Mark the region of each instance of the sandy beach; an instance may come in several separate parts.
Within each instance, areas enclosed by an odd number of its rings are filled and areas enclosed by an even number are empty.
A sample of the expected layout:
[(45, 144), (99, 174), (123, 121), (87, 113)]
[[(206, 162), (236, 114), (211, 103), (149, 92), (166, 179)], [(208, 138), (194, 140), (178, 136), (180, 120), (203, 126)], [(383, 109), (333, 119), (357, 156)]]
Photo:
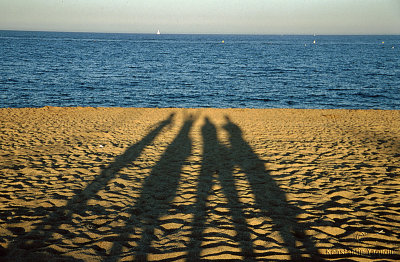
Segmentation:
[(216, 260), (275, 261), (395, 261), (400, 260), (400, 111), (362, 110), (237, 109), (58, 108), (47, 107), (35, 109), (0, 109), (0, 261), (212, 261)]

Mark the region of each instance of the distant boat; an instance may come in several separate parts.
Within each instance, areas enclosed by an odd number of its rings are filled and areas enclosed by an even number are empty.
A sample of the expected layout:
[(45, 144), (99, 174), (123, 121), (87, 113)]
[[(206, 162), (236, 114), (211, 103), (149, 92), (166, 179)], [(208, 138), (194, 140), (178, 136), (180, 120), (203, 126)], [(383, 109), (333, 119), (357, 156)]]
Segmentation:
[(159, 35), (160, 35), (160, 30), (158, 30), (156, 34)]
[(313, 44), (316, 44), (316, 40), (315, 41), (314, 39)]

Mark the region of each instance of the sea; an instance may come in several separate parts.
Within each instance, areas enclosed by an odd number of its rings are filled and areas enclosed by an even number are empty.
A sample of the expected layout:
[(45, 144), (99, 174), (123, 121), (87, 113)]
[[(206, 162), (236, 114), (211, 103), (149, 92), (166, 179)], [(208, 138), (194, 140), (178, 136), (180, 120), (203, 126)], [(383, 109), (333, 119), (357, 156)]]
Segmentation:
[(95, 107), (123, 107), (238, 108), (375, 109), (400, 110), (400, 35), (394, 35), (241, 35), (135, 34), (0, 31), (0, 107), (18, 108), (51, 106), (68, 107), (82, 106)]

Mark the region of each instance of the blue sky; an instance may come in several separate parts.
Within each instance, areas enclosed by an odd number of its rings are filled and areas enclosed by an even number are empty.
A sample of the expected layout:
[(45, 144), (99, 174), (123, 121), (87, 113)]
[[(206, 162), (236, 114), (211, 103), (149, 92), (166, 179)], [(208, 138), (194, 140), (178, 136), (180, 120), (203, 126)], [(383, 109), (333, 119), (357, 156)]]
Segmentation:
[(0, 29), (102, 32), (151, 33), (156, 32), (158, 28), (163, 33), (187, 33), (262, 34), (400, 34), (400, 0), (195, 0), (145, 0), (141, 1), (131, 0), (0, 0)]

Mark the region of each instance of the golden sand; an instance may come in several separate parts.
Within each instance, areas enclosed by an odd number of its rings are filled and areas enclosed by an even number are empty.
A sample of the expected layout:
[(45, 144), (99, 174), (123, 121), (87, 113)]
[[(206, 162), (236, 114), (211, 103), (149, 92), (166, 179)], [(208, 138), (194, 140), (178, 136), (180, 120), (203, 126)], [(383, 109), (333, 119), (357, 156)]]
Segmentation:
[(46, 107), (38, 109), (0, 109), (0, 261), (122, 261), (143, 260), (162, 261), (211, 260), (283, 261), (292, 260), (317, 261), (323, 259), (329, 261), (348, 259), (352, 261), (398, 261), (400, 255), (400, 111), (358, 110), (222, 109), (61, 108)]

